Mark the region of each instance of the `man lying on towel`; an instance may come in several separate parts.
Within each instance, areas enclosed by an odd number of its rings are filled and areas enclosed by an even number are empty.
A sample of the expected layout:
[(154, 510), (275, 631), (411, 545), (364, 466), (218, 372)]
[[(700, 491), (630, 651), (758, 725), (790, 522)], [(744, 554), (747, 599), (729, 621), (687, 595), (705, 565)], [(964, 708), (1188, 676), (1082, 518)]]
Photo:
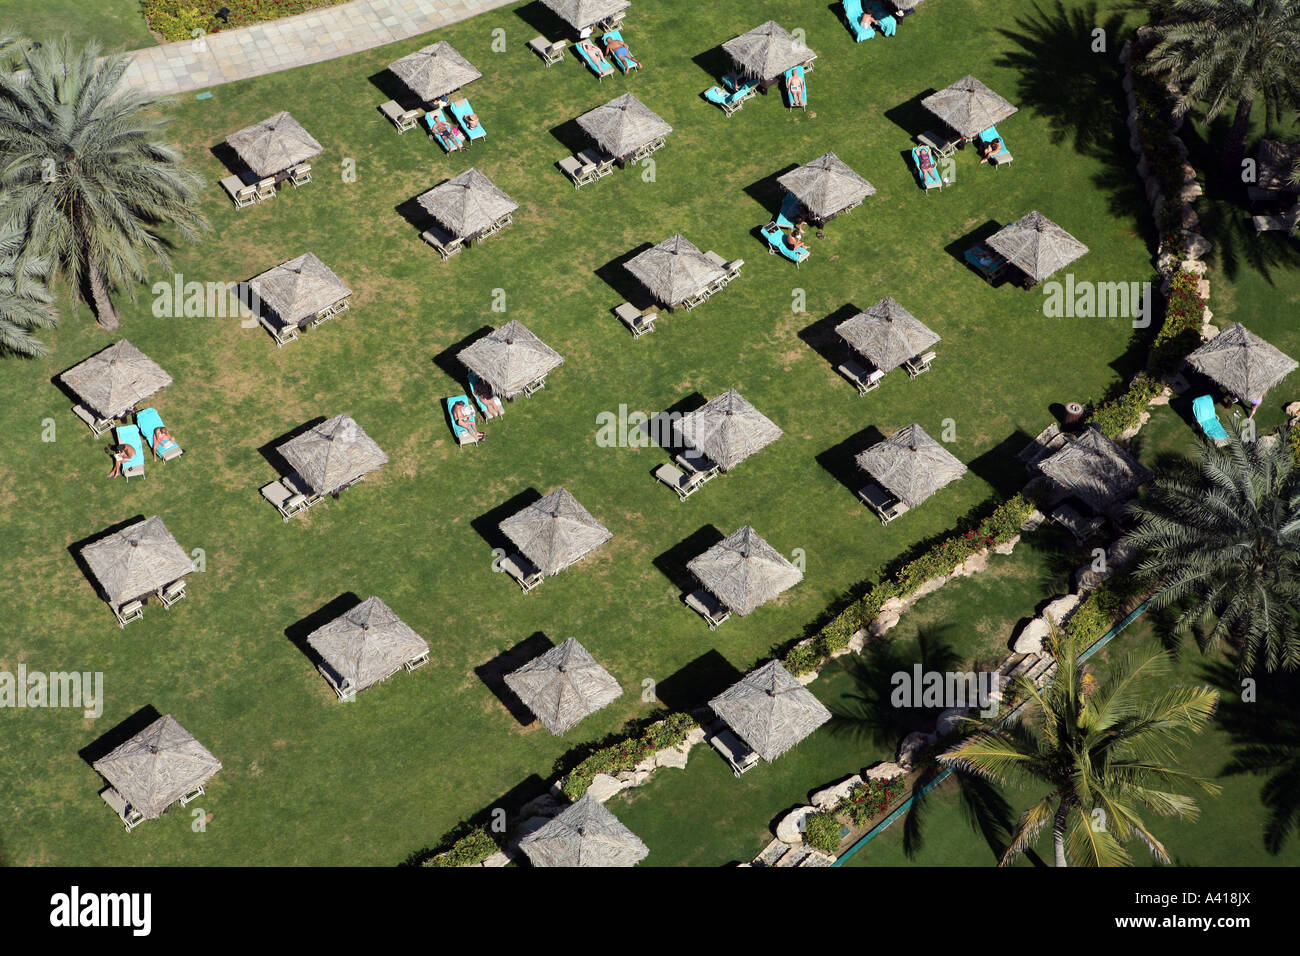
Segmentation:
[(467, 434), (469, 438), (475, 441), (481, 440), (486, 436), (476, 429), (476, 416), (467, 403), (462, 401), (456, 403), (452, 410), (453, 419), (456, 425)]
[(786, 82), (787, 91), (791, 101), (791, 105), (799, 107), (806, 105), (806, 89), (803, 77), (797, 72), (790, 74)]
[(620, 60), (629, 68), (633, 67), (640, 68), (641, 64), (635, 59), (626, 43), (620, 39), (612, 37), (606, 42), (606, 52), (611, 56)]
[(443, 120), (436, 120), (432, 128), (432, 132), (446, 141), (450, 142), (453, 148), (460, 150), (467, 148), (464, 135), (458, 128)]

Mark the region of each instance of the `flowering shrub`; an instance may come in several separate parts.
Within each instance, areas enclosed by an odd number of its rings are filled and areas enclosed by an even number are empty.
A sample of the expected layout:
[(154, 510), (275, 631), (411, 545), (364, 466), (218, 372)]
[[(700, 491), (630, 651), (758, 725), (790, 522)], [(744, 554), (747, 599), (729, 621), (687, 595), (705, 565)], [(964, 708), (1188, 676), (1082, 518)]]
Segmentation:
[(1205, 304), (1198, 292), (1198, 275), (1181, 270), (1172, 277), (1166, 304), (1165, 317), (1160, 330), (1153, 342), (1148, 366), (1156, 375), (1172, 371), (1180, 365), (1184, 357), (1199, 345), (1202, 320)]
[(1107, 437), (1114, 439), (1128, 429), (1140, 424), (1142, 413), (1153, 399), (1163, 390), (1162, 382), (1144, 373), (1139, 373), (1121, 393), (1102, 403), (1093, 410), (1087, 421), (1097, 427)]
[(564, 793), (575, 801), (585, 794), (595, 776), (602, 773), (613, 775), (632, 768), (638, 763), (660, 750), (675, 746), (683, 741), (697, 723), (689, 714), (679, 712), (669, 715), (663, 722), (652, 725), (641, 736), (624, 738), (589, 755), (568, 774), (562, 786)]
[(861, 827), (875, 817), (884, 813), (889, 807), (904, 791), (904, 777), (900, 775), (884, 780), (870, 779), (854, 787), (835, 808), (835, 812), (845, 814), (852, 822), (855, 827)]
[(499, 847), (485, 825), (471, 829), (453, 843), (446, 851), (423, 860), (421, 865), (427, 867), (460, 867), (477, 865), (496, 853)]
[[(269, 21), (335, 5), (346, 0), (142, 0), (148, 26), (167, 42), (192, 39), (195, 29), (208, 33)], [(224, 7), (230, 11), (225, 23), (216, 17), (216, 12)]]

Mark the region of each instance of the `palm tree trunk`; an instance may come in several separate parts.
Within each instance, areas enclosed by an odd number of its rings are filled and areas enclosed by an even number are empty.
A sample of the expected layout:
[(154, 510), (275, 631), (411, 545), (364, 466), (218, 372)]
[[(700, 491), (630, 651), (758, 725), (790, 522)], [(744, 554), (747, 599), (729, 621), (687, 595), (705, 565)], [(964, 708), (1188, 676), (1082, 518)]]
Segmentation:
[(92, 304), (98, 325), (108, 331), (116, 331), (120, 326), (120, 317), (111, 300), (107, 281), (101, 269), (92, 259), (89, 263), (89, 283), (92, 296)]
[(1222, 171), (1225, 177), (1231, 180), (1241, 176), (1241, 164), (1245, 154), (1246, 137), (1249, 131), (1250, 119), (1253, 106), (1253, 96), (1240, 101), (1232, 124), (1230, 128), (1226, 145), (1222, 158)]
[(1067, 827), (1068, 813), (1067, 801), (1062, 799), (1054, 815), (1053, 828), (1053, 838), (1055, 859), (1053, 864), (1060, 869), (1068, 866), (1065, 854), (1065, 836)]

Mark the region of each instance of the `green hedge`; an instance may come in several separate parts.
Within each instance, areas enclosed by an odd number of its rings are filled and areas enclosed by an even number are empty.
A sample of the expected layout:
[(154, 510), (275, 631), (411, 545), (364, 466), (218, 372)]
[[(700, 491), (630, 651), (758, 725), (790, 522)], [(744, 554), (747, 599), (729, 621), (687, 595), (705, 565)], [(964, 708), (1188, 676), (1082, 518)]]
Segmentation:
[(1138, 373), (1125, 389), (1114, 397), (1103, 402), (1092, 411), (1087, 420), (1109, 438), (1115, 439), (1123, 432), (1140, 424), (1142, 412), (1146, 410), (1151, 400), (1165, 388), (1160, 381), (1145, 373)]
[(807, 816), (804, 821), (804, 841), (815, 849), (832, 856), (837, 854), (841, 840), (841, 824), (831, 812), (817, 812)]
[[(192, 39), (195, 29), (208, 33), (217, 33), (224, 29), (233, 29), (261, 22), (265, 22), (339, 4), (346, 0), (142, 0), (143, 11), (149, 27), (167, 42)], [(215, 16), (223, 6), (229, 10), (228, 20), (224, 23)]]
[(1205, 302), (1200, 296), (1197, 288), (1199, 278), (1196, 274), (1180, 270), (1172, 278), (1166, 302), (1165, 317), (1160, 330), (1153, 342), (1148, 366), (1154, 374), (1163, 374), (1174, 371), (1186, 356), (1199, 345)]
[(642, 735), (626, 737), (587, 756), (567, 775), (562, 786), (563, 792), (575, 801), (585, 794), (595, 776), (602, 773), (613, 775), (632, 768), (638, 763), (660, 750), (675, 746), (683, 741), (691, 730), (699, 725), (688, 713), (678, 712), (651, 726)]
[(461, 867), (478, 865), (498, 851), (500, 847), (489, 831), (486, 825), (471, 828), (445, 851), (422, 861), (422, 867)]

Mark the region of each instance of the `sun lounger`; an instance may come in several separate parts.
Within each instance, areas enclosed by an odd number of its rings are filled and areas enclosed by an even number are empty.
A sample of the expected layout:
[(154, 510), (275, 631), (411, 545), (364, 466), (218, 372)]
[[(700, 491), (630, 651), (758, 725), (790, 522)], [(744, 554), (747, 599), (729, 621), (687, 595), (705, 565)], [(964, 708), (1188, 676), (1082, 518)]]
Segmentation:
[(758, 765), (760, 759), (758, 754), (744, 744), (729, 728), (722, 727), (709, 740), (712, 747), (719, 752), (733, 769), (733, 774), (737, 777)]
[(268, 177), (256, 183), (257, 197), (259, 201), (276, 198), (276, 181), (274, 177)]
[(882, 4), (874, 0), (869, 5), (870, 13), (875, 17), (879, 24), (881, 33), (888, 38), (896, 35), (897, 19), (887, 11)]
[(438, 225), (434, 224), (420, 235), (422, 239), (437, 250), (444, 262), (463, 250), (463, 241), (458, 237), (453, 236)]
[(858, 495), (880, 518), (883, 524), (887, 524), (895, 518), (905, 513), (909, 510), (907, 506), (899, 501), (874, 482), (871, 482), (859, 490)]
[(531, 562), (520, 553), (513, 553), (500, 559), (498, 567), (514, 578), (526, 594), (542, 583), (543, 575)]
[[(802, 66), (796, 66), (785, 72), (784, 77), (784, 89), (787, 108), (798, 108), (806, 110), (808, 99), (805, 71)], [(800, 100), (796, 102), (794, 95), (790, 92), (790, 81), (795, 75), (803, 82)]]
[(862, 0), (844, 0), (842, 5), (849, 28), (856, 42), (860, 43), (875, 36), (875, 31), (870, 25), (862, 26), (861, 21), (864, 12)]
[(1012, 155), (1007, 148), (1005, 139), (1002, 138), (995, 126), (993, 126), (979, 133), (976, 138), (976, 142), (981, 145), (990, 143), (997, 139), (1002, 140), (1002, 149), (988, 158), (989, 163), (995, 167), (1010, 163), (1012, 159)]
[(297, 340), (299, 328), (295, 323), (284, 323), (274, 316), (264, 314), (259, 317), (259, 322), (272, 336), (278, 348), (284, 345)]
[(762, 228), (762, 232), (768, 244), (770, 254), (774, 254), (779, 251), (784, 257), (795, 263), (797, 267), (809, 257), (811, 251), (806, 248), (796, 250), (789, 248), (784, 239), (785, 234), (778, 228), (774, 222)]
[(543, 60), (547, 67), (562, 60), (564, 51), (567, 46), (567, 40), (561, 40), (553, 43), (539, 35), (528, 43), (529, 48)]
[(718, 465), (705, 455), (697, 450), (686, 448), (674, 454), (674, 460), (690, 473), (707, 473), (716, 474), (719, 470)]
[[(492, 393), (492, 389), (473, 372), (469, 372), (467, 378), (469, 393), (472, 397), (475, 404), (488, 420), (504, 416), (504, 408), (501, 399)], [(492, 396), (487, 399), (483, 398), (483, 392)]]
[(684, 472), (671, 464), (666, 463), (659, 466), (653, 473), (656, 479), (672, 488), (678, 494), (679, 500), (684, 501), (692, 494), (717, 475), (717, 471), (713, 469), (691, 472)]
[(480, 439), (473, 436), (469, 428), (458, 423), (453, 410), (459, 405), (463, 405), (469, 410), (469, 423), (476, 429), (476, 417), (474, 411), (474, 406), (466, 395), (448, 397), (444, 402), (453, 434), (460, 448), (466, 445), (476, 445)]
[(290, 175), (290, 181), (295, 188), (299, 186), (311, 183), (311, 168), (310, 164), (300, 164), (292, 169)]
[(921, 184), (926, 192), (933, 188), (942, 189), (944, 183), (937, 166), (933, 161), (934, 153), (930, 154), (931, 165), (927, 168), (923, 168), (920, 155), (921, 145), (911, 149), (912, 160)]
[(131, 447), (133, 451), (133, 457), (123, 464), (121, 468), (121, 473), (124, 478), (141, 477), (145, 475), (144, 445), (139, 427), (133, 424), (116, 427), (115, 432), (117, 444), (125, 444)]
[(380, 105), (380, 111), (393, 123), (400, 134), (416, 127), (418, 121), (423, 114), (423, 110), (404, 110), (392, 99)]
[(156, 593), (165, 608), (169, 608), (186, 596), (186, 581), (182, 578), (157, 589)]
[(1230, 436), (1218, 418), (1211, 395), (1203, 395), (1193, 400), (1193, 413), (1198, 424), (1206, 437), (1217, 442), (1229, 440)]
[(730, 610), (710, 592), (704, 588), (700, 588), (686, 595), (683, 600), (686, 605), (701, 615), (707, 622), (710, 630), (714, 630), (730, 617)]
[(100, 794), (105, 803), (112, 809), (123, 823), (128, 833), (145, 819), (143, 814), (130, 806), (122, 795), (114, 788), (110, 786)]
[(256, 185), (247, 186), (236, 176), (230, 176), (221, 180), (221, 185), (225, 189), (237, 208), (242, 208), (255, 204), (258, 200), (258, 189)]
[(960, 141), (960, 137), (950, 138), (945, 134), (931, 130), (923, 132), (916, 137), (919, 144), (929, 146), (941, 156), (945, 158), (951, 156), (955, 153), (957, 145)]
[[(615, 65), (625, 74), (635, 69), (640, 69), (641, 65), (634, 55), (630, 54), (630, 47), (625, 46), (612, 56)], [(610, 40), (614, 39), (623, 41), (620, 30), (613, 29), (603, 34), (600, 42), (607, 47)]]
[(1300, 226), (1300, 203), (1298, 203), (1287, 212), (1279, 215), (1261, 216), (1251, 216), (1251, 223), (1257, 232), (1274, 231), (1293, 232)]
[(602, 178), (612, 173), (614, 169), (616, 158), (598, 149), (589, 147), (576, 154), (580, 160), (594, 167), (594, 174), (596, 179)]
[(577, 156), (569, 156), (558, 161), (557, 165), (564, 174), (573, 182), (575, 189), (595, 181), (597, 178), (595, 165), (583, 161)]
[(746, 101), (756, 95), (753, 86), (746, 84), (730, 92), (716, 85), (704, 91), (703, 95), (706, 100), (719, 106), (728, 117), (741, 109)]
[[(426, 127), (430, 134), (446, 153), (466, 147), (464, 135), (455, 124), (449, 122), (444, 112), (440, 107), (426, 113), (423, 118)], [(446, 134), (435, 132), (435, 127), (441, 123), (446, 123), (450, 128)]]
[(71, 411), (89, 427), (94, 437), (99, 437), (112, 426), (112, 420), (99, 418), (82, 404), (73, 405)]
[(123, 629), (129, 623), (143, 618), (143, 602), (139, 600), (132, 600), (112, 608), (119, 623), (119, 627)]
[(636, 339), (649, 332), (653, 332), (657, 315), (655, 310), (642, 311), (629, 303), (624, 302), (614, 310), (615, 314), (629, 329)]
[(783, 199), (779, 212), (774, 221), (778, 228), (785, 229), (792, 229), (801, 209), (798, 199), (792, 194), (787, 193)]
[(544, 375), (523, 387), (523, 393), (526, 397), (530, 396), (543, 389), (546, 383), (546, 376)]
[(988, 282), (992, 284), (1003, 275), (1008, 265), (1005, 258), (989, 249), (982, 243), (979, 243), (964, 252), (964, 260)]
[(486, 131), (481, 121), (473, 128), (467, 125), (467, 117), (474, 113), (473, 109), (466, 97), (451, 103), (449, 108), (456, 121), (471, 143), (476, 140), (486, 138)]
[(850, 359), (837, 366), (837, 371), (856, 387), (860, 395), (864, 396), (869, 392), (878, 388), (881, 380), (885, 373), (879, 370), (869, 371), (859, 363)]
[(936, 357), (936, 353), (932, 351), (919, 356), (916, 356), (904, 362), (903, 365), (907, 372), (910, 378), (914, 378), (929, 370), (933, 361)]
[(164, 427), (164, 423), (156, 409), (151, 407), (138, 412), (135, 417), (135, 423), (138, 427), (143, 437), (155, 454), (157, 458), (165, 462), (184, 454), (181, 448), (172, 438), (155, 445), (154, 440), (154, 433), (159, 427)]
[(297, 490), (286, 485), (283, 480), (276, 480), (262, 487), (259, 491), (265, 499), (276, 507), (285, 522), (294, 515), (308, 508), (310, 503), (308, 497)]
[(578, 56), (597, 77), (599, 80), (603, 80), (604, 77), (614, 75), (616, 69), (609, 63), (608, 58), (603, 58), (599, 61), (599, 65), (591, 58), (583, 47), (581, 43), (575, 44), (574, 48)]

